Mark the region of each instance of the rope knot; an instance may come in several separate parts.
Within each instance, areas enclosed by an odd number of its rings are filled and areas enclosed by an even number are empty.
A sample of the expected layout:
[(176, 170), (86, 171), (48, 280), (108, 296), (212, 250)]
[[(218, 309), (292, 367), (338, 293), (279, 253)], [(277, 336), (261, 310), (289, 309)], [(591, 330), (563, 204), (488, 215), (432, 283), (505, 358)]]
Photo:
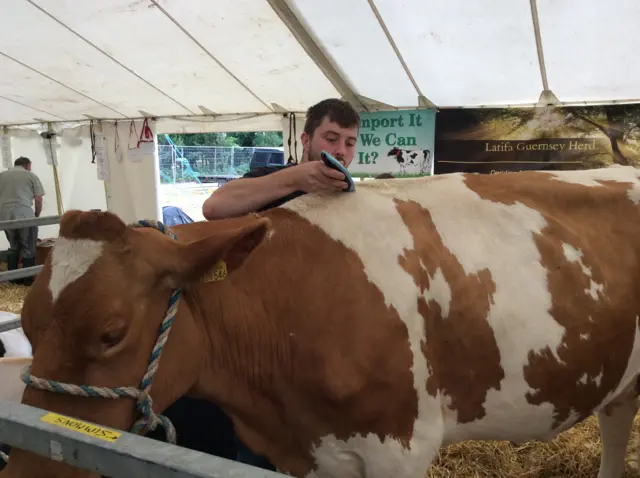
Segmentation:
[(151, 395), (147, 391), (141, 390), (139, 393), (136, 406), (138, 411), (145, 416), (151, 416), (153, 413), (153, 401)]
[(134, 424), (131, 430), (132, 433), (140, 433), (142, 434), (156, 429), (159, 425), (164, 428), (167, 441), (172, 444), (176, 444), (176, 434), (175, 429), (170, 420), (163, 415), (157, 415), (153, 410), (153, 399), (147, 391), (140, 391), (137, 399), (136, 408), (139, 412), (141, 416)]

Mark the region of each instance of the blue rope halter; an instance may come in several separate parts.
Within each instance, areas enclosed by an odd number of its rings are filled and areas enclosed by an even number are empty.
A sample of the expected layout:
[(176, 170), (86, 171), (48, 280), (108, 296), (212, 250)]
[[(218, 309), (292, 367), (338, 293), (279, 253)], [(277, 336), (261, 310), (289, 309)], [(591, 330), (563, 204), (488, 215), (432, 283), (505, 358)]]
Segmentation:
[[(179, 287), (171, 295), (167, 312), (160, 328), (159, 335), (150, 357), (148, 366), (139, 388), (129, 387), (123, 387), (113, 388), (68, 384), (36, 377), (30, 374), (30, 367), (21, 377), (25, 384), (34, 388), (51, 392), (75, 395), (86, 397), (96, 397), (114, 399), (125, 397), (136, 399), (136, 409), (141, 416), (133, 425), (130, 432), (136, 434), (156, 429), (159, 424), (165, 428), (167, 441), (174, 445), (176, 441), (176, 434), (174, 426), (169, 419), (162, 415), (157, 415), (153, 410), (153, 404), (150, 394), (150, 390), (154, 376), (157, 371), (162, 352), (166, 343), (177, 312), (181, 291)], [(176, 235), (159, 221), (141, 220), (132, 227), (152, 227), (177, 241)]]

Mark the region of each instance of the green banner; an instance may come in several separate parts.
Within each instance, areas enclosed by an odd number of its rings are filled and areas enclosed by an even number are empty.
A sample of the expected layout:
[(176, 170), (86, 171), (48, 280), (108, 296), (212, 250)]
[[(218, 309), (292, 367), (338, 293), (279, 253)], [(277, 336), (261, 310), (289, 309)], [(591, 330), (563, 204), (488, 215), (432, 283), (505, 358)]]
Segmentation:
[(356, 154), (349, 168), (350, 173), (355, 177), (373, 177), (385, 173), (389, 173), (396, 177), (408, 177), (429, 175), (433, 174), (435, 123), (435, 110), (425, 109), (418, 110), (401, 110), (360, 113), (361, 121)]
[(438, 113), (435, 146), (438, 156), (434, 169), (436, 174), (456, 172), (472, 172), (492, 174), (510, 171), (587, 169), (607, 166), (613, 164), (636, 164), (640, 159), (640, 105), (613, 105), (608, 106), (443, 110)]

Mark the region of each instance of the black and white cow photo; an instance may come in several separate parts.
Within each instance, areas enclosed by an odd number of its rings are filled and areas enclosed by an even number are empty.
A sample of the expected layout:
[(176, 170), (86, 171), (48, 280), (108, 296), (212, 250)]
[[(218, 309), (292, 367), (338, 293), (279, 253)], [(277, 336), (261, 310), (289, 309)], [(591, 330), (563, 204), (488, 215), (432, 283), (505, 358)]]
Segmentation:
[(432, 168), (431, 151), (428, 149), (403, 149), (394, 147), (387, 154), (388, 157), (395, 157), (397, 163), (400, 169), (400, 174), (403, 175), (413, 173), (423, 175), (430, 174)]

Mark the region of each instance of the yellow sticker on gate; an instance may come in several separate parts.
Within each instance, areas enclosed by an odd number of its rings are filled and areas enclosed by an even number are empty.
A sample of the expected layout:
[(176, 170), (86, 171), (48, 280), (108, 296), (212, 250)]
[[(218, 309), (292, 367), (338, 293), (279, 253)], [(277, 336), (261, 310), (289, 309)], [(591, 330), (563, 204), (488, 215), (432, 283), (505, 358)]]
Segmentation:
[(226, 263), (221, 260), (215, 264), (212, 270), (207, 273), (203, 278), (203, 282), (219, 281), (223, 280), (227, 277), (228, 273)]
[(40, 421), (64, 428), (84, 434), (102, 440), (113, 443), (121, 436), (121, 433), (110, 429), (104, 428), (94, 424), (78, 420), (74, 418), (53, 413), (46, 413), (40, 420)]

